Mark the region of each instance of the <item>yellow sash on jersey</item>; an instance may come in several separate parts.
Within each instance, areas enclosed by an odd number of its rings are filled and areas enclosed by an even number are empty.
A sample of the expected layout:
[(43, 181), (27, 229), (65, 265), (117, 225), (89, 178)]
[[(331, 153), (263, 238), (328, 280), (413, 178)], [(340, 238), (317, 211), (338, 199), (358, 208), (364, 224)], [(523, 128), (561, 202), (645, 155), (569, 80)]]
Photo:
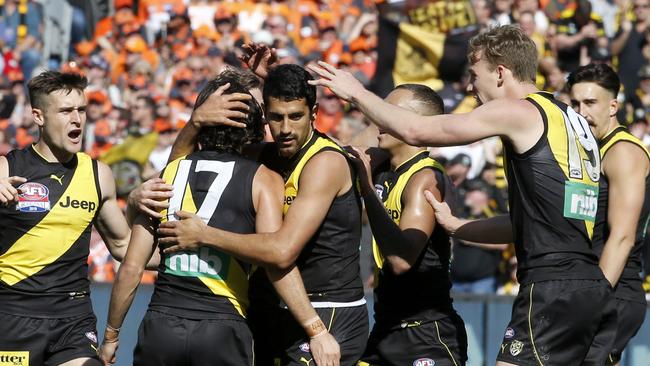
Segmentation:
[[(313, 156), (325, 148), (330, 148), (338, 151), (343, 152), (342, 148), (332, 141), (319, 135), (307, 149), (307, 150), (300, 159), (297, 165), (288, 178), (285, 183), (285, 200), (283, 210), (283, 215), (287, 213), (291, 204), (297, 195), (299, 189), (298, 185), (302, 169)], [(312, 142), (314, 131), (303, 147)]]
[[(70, 249), (92, 222), (99, 204), (99, 192), (97, 192), (91, 158), (83, 153), (77, 153), (78, 163), (70, 183), (57, 202), (53, 204), (50, 210), (40, 222), (15, 242), (5, 253), (0, 256), (0, 280), (11, 286), (33, 275), (55, 261)], [(60, 204), (68, 198), (83, 202), (89, 202), (83, 208), (70, 205), (64, 207)], [(93, 210), (89, 209), (90, 203), (94, 203)]]
[[(231, 255), (225, 255), (229, 260), (227, 274), (225, 279), (221, 279), (205, 276), (196, 276), (213, 294), (227, 298), (241, 316), (245, 317), (247, 308), (249, 303), (248, 296), (248, 274)], [(184, 211), (196, 214), (198, 211), (188, 182), (184, 182), (185, 186), (182, 202), (180, 209)], [(163, 175), (163, 179), (169, 184), (173, 184), (179, 167), (179, 163), (186, 157), (184, 156), (170, 163), (165, 169)], [(163, 217), (162, 222), (167, 221), (168, 215), (167, 208), (161, 211)], [(198, 254), (198, 251), (186, 251), (187, 254)], [(218, 251), (216, 249), (210, 248), (210, 250)]]
[[(426, 157), (414, 163), (410, 168), (400, 175), (393, 187), (385, 187), (389, 189), (388, 196), (384, 204), (388, 214), (395, 223), (399, 226), (400, 222), (402, 209), (402, 194), (409, 181), (414, 174), (423, 169), (430, 167), (443, 172), (445, 171), (442, 165), (430, 157)], [(378, 269), (382, 269), (385, 259), (380, 250), (373, 235), (373, 242), (372, 246), (374, 259)], [(400, 165), (401, 166), (410, 163), (415, 158), (423, 152), (419, 151), (417, 154)]]
[(650, 159), (650, 153), (644, 145), (643, 142), (631, 134), (624, 127), (620, 127), (613, 130), (602, 140), (607, 142), (600, 147), (600, 154), (602, 159), (610, 148), (616, 143), (620, 141), (627, 141), (632, 143), (640, 147)]

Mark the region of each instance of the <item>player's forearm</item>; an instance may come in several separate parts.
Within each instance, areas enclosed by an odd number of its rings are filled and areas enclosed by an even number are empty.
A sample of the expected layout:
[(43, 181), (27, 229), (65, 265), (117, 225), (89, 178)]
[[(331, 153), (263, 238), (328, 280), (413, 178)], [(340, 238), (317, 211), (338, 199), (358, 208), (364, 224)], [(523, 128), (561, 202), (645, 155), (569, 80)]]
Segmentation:
[(131, 305), (141, 278), (144, 269), (125, 263), (119, 269), (116, 280), (114, 283), (111, 295), (107, 325), (118, 330), (122, 325), (125, 317)]
[(634, 246), (634, 235), (618, 235), (610, 233), (609, 237), (605, 244), (599, 265), (605, 276), (612, 286), (615, 287), (623, 271), (628, 259), (629, 254)]
[(200, 128), (196, 123), (196, 119), (201, 117), (193, 115), (189, 122), (182, 128), (177, 137), (173, 145), (168, 162), (174, 161), (176, 159), (182, 156), (188, 155), (194, 151), (196, 141)]
[(295, 261), (297, 254), (289, 250), (289, 240), (285, 240), (280, 238), (274, 233), (239, 234), (225, 231), (210, 227), (205, 227), (201, 236), (202, 238), (201, 243), (206, 246), (210, 246), (239, 258), (243, 261), (261, 266), (265, 268), (288, 269)]
[(308, 297), (300, 274), (298, 268), (294, 265), (287, 270), (271, 269), (267, 269), (266, 272), (271, 282), (275, 288), (278, 294), (287, 305), (288, 308), (296, 320), (305, 330), (311, 336), (312, 329), (311, 324), (320, 319), (311, 304)]
[(104, 239), (111, 256), (119, 262), (122, 262), (126, 255), (128, 247), (130, 235), (131, 231), (129, 229), (128, 233), (125, 233), (119, 238)]
[(452, 236), (458, 239), (479, 243), (488, 244), (496, 244), (511, 243), (513, 240), (512, 225), (508, 215), (500, 215), (489, 218), (474, 220), (455, 219), (454, 223), (449, 226), (453, 227), (447, 232)]
[(399, 275), (409, 270), (414, 262), (416, 261), (419, 254), (418, 246), (407, 238), (399, 227), (388, 215), (384, 206), (379, 200), (377, 196), (373, 192), (363, 196), (365, 205), (373, 236), (383, 255), (389, 262), (394, 273)]

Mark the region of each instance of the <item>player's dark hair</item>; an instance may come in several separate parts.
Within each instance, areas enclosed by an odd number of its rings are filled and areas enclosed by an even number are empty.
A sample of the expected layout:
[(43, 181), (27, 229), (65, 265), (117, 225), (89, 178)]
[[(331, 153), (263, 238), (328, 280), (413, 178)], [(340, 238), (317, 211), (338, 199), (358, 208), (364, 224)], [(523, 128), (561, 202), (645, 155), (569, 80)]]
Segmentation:
[(273, 97), (285, 101), (290, 101), (299, 100), (304, 98), (310, 110), (313, 108), (316, 102), (316, 86), (308, 84), (308, 80), (313, 80), (311, 74), (302, 67), (294, 64), (284, 64), (273, 68), (268, 74), (265, 80), (263, 94), (263, 98), (266, 105), (269, 106), (269, 98)]
[[(240, 154), (242, 150), (243, 145), (262, 141), (264, 135), (262, 109), (253, 97), (250, 100), (242, 102), (248, 106), (249, 110), (246, 118), (234, 119), (240, 122), (245, 123), (247, 127), (243, 128), (224, 126), (216, 126), (202, 127), (198, 136), (197, 141), (200, 145), (201, 150), (221, 151)], [(250, 94), (248, 89), (239, 81), (240, 74), (237, 72), (225, 71), (212, 80), (208, 82), (198, 95), (195, 105), (195, 109), (202, 105), (208, 98), (212, 94), (219, 88), (227, 83), (231, 83), (229, 87), (223, 94), (241, 93)]]
[(29, 97), (32, 108), (43, 109), (47, 108), (47, 96), (55, 91), (62, 90), (69, 94), (73, 90), (77, 90), (82, 93), (88, 84), (86, 77), (76, 73), (63, 73), (56, 71), (46, 71), (31, 79), (27, 84)]
[(426, 110), (421, 111), (423, 115), (436, 115), (444, 113), (444, 104), (442, 98), (434, 90), (427, 86), (419, 84), (402, 84), (395, 87), (395, 90), (402, 89), (408, 90), (413, 94), (413, 98), (426, 106)]
[(616, 98), (620, 89), (620, 80), (616, 72), (609, 66), (603, 63), (593, 63), (577, 68), (576, 70), (569, 74), (567, 81), (567, 86), (569, 91), (576, 83), (590, 82), (594, 83), (607, 90), (611, 93), (613, 98)]

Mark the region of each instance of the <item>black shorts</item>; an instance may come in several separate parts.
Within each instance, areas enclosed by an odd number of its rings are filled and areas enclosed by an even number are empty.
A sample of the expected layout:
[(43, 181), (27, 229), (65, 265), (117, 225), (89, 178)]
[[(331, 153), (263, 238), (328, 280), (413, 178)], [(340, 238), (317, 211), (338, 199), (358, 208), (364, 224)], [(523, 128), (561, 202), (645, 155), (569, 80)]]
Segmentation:
[[(350, 366), (355, 365), (362, 355), (367, 343), (369, 328), (366, 304), (353, 307), (325, 308), (317, 308), (316, 311), (330, 332), (339, 344), (341, 353), (340, 366)], [(280, 365), (303, 365), (308, 364), (313, 365), (312, 358), (309, 348), (309, 339), (303, 329), (295, 320), (289, 310), (282, 310), (279, 317), (281, 326), (271, 337), (277, 337), (281, 339), (280, 346), (283, 351), (279, 361)], [(278, 364), (277, 358), (273, 364)], [(256, 340), (257, 343), (265, 340)]]
[(448, 317), (436, 320), (426, 320), (410, 322), (405, 322), (398, 326), (382, 329), (380, 324), (376, 324), (371, 333), (366, 350), (359, 365), (425, 365), (458, 366), (465, 365), (467, 358), (467, 337), (463, 320), (456, 313)]
[[(619, 298), (612, 298), (609, 304), (610, 308), (615, 309), (616, 313), (616, 322), (614, 326), (600, 331), (595, 337), (589, 352), (588, 359), (598, 359), (607, 358), (607, 365), (613, 365), (619, 362), (623, 351), (630, 340), (639, 330), (645, 318), (646, 308), (646, 304)], [(604, 348), (601, 344), (603, 339), (614, 340), (612, 345), (611, 340), (608, 344), (609, 348)]]
[(207, 365), (227, 365), (236, 366), (253, 365), (254, 361), (252, 335), (245, 321), (230, 316), (223, 319), (205, 319), (201, 320), (187, 319), (173, 315), (152, 310), (148, 310), (140, 326), (138, 333), (138, 342), (134, 351), (134, 365), (191, 365), (196, 366)]
[(0, 313), (0, 359), (9, 360), (7, 364), (19, 365), (56, 365), (79, 358), (90, 358), (98, 360), (98, 347), (96, 327), (96, 319), (93, 313), (89, 313), (79, 316), (63, 318), (34, 318)]
[[(588, 363), (585, 359), (596, 334), (602, 329), (615, 325), (615, 312), (612, 307), (604, 306), (608, 304), (613, 292), (607, 280), (555, 280), (533, 283), (522, 287), (514, 301), (511, 320), (505, 332), (498, 354), (497, 360), (520, 365), (604, 365), (605, 358)], [(611, 342), (603, 338), (601, 346), (605, 349), (611, 348)]]

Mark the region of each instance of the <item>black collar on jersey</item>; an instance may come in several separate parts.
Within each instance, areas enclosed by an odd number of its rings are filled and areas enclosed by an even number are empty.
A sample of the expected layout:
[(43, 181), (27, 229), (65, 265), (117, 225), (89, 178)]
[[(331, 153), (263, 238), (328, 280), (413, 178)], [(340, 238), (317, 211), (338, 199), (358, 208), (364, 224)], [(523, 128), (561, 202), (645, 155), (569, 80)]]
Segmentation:
[(400, 175), (405, 172), (413, 166), (413, 165), (421, 160), (429, 157), (429, 152), (425, 150), (418, 153), (409, 159), (398, 166), (395, 170), (396, 175)]
[(36, 157), (36, 159), (44, 163), (45, 164), (50, 164), (61, 165), (66, 168), (68, 169), (72, 169), (76, 167), (78, 161), (77, 154), (74, 154), (72, 158), (68, 161), (63, 163), (59, 162), (50, 162), (35, 149), (34, 144), (32, 144), (28, 149), (28, 150), (32, 155)]
[(606, 145), (614, 136), (621, 132), (626, 132), (627, 128), (624, 126), (619, 125), (619, 126), (614, 129), (608, 134), (600, 141), (598, 141), (599, 145), (602, 146)]

